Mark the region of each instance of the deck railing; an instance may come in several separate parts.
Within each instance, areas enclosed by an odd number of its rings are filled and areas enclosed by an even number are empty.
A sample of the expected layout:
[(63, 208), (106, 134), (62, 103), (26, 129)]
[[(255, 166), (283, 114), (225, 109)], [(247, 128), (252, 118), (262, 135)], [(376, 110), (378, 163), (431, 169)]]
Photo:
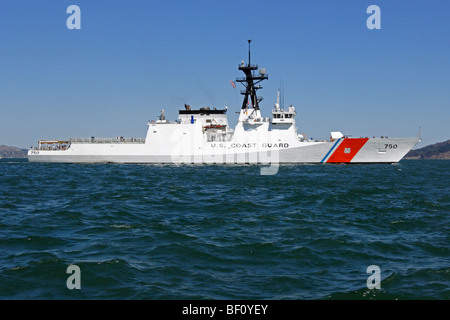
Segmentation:
[(137, 138), (133, 137), (127, 138), (122, 137), (110, 138), (96, 138), (93, 137), (89, 138), (71, 138), (70, 141), (72, 143), (76, 143), (80, 144), (85, 143), (96, 143), (101, 144), (118, 143), (116, 144), (125, 143), (130, 143), (141, 144), (145, 143), (145, 138)]

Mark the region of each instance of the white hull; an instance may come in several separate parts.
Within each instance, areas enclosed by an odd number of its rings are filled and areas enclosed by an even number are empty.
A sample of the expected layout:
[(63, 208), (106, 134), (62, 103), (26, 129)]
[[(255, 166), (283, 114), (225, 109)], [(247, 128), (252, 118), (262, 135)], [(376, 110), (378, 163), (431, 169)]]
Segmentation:
[[(247, 139), (218, 142), (208, 142), (199, 137), (190, 139), (176, 136), (172, 133), (172, 140), (168, 132), (169, 139), (156, 140), (149, 136), (145, 143), (138, 144), (124, 143), (72, 143), (67, 150), (28, 150), (28, 160), (32, 162), (95, 163), (121, 163), (202, 164), (236, 164), (307, 163), (397, 163), (421, 140), (418, 138), (343, 138), (333, 141), (315, 142), (290, 139), (273, 138), (251, 140)], [(169, 129), (170, 124), (165, 124), (165, 129)]]

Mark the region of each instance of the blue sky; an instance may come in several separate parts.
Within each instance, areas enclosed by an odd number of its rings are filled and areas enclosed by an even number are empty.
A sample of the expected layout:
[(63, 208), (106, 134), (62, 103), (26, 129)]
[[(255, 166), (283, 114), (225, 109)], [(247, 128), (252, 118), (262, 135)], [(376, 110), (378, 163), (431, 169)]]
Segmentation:
[[(262, 114), (268, 118), (276, 99), (276, 92), (282, 83), (285, 106), (296, 106), (298, 131), (315, 138), (328, 138), (331, 130), (354, 136), (378, 136), (403, 137), (416, 136), (421, 125), (423, 141), (418, 147), (450, 139), (450, 1), (349, 1), (320, 0), (316, 1), (162, 1), (44, 0), (40, 1), (0, 0), (0, 144), (27, 148), (36, 145), (38, 139), (66, 139), (72, 137), (88, 137), (145, 136), (147, 120), (156, 119), (162, 108), (170, 120), (175, 120), (186, 102), (193, 107), (228, 107), (230, 124), (234, 126), (241, 103), (240, 87), (233, 88), (228, 81), (244, 75), (236, 68), (242, 59), (247, 59), (248, 39), (252, 39), (252, 62), (266, 68), (269, 78), (258, 93), (264, 97), (261, 104)], [(81, 8), (81, 30), (68, 30), (66, 8), (73, 3)], [(367, 7), (374, 4), (381, 8), (381, 30), (371, 30), (366, 27)]]

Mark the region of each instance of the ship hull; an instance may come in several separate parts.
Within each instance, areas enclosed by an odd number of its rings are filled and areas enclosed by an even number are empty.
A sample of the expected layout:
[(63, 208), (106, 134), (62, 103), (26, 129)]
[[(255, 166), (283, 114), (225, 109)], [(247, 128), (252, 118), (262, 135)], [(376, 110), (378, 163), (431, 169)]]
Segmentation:
[(315, 164), (358, 163), (397, 163), (419, 142), (420, 138), (342, 138), (334, 141), (285, 143), (241, 143), (237, 142), (209, 143), (204, 143), (200, 146), (194, 145), (177, 146), (170, 148), (163, 146), (159, 148), (151, 143), (145, 143), (140, 145), (132, 144), (73, 144), (66, 150), (29, 150), (27, 159), (31, 162), (76, 163), (114, 163), (157, 164), (263, 164), (283, 163), (292, 164), (310, 163)]

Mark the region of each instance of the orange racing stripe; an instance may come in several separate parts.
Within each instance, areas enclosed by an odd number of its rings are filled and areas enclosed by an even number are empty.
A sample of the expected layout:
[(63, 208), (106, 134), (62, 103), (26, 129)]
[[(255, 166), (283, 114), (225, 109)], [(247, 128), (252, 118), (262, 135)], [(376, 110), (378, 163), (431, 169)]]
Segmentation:
[(329, 158), (326, 163), (349, 163), (369, 139), (370, 138), (345, 138), (338, 147)]

